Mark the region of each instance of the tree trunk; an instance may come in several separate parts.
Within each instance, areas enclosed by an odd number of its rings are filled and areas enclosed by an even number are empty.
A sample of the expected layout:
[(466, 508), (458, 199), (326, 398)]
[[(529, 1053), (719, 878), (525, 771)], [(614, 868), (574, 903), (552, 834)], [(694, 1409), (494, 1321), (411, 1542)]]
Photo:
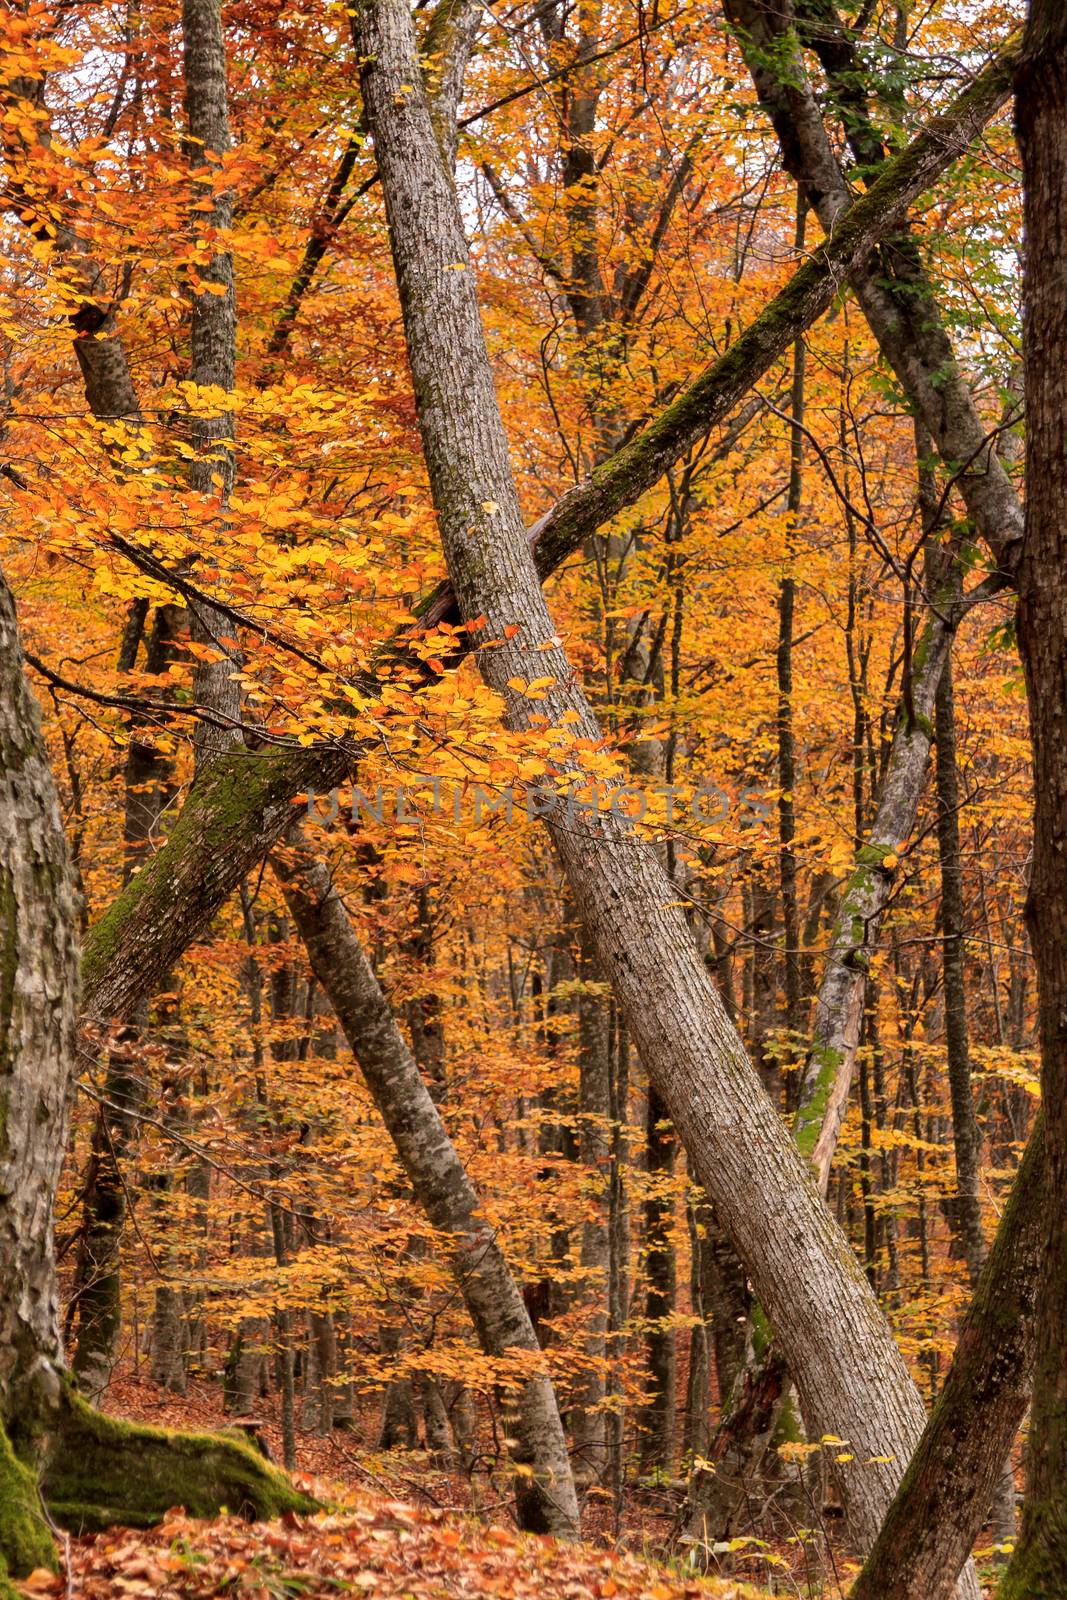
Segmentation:
[[(183, 0), (182, 15), (187, 158), (194, 173), (194, 209), (190, 214), (192, 233), (226, 239), (233, 224), (233, 194), (216, 182), (223, 158), (231, 149), (227, 86), (227, 69), (220, 0)], [(235, 383), (237, 322), (232, 258), (228, 249), (204, 245), (191, 276), (191, 301), (189, 383), (232, 393)], [(198, 763), (209, 760), (240, 738), (240, 686), (235, 677), (240, 663), (233, 623), (209, 603), (198, 601), (190, 606), (192, 640), (212, 648), (211, 658), (197, 660), (192, 690), (195, 702), (215, 714), (196, 725), (195, 742)], [(190, 465), (190, 487), (208, 504), (225, 512), (234, 478), (233, 415), (227, 411), (205, 416), (198, 408), (190, 420), (190, 440), (196, 454)]]
[[(1047, 1208), (1042, 1124), (1037, 1123), (969, 1310), (962, 1324), (956, 1353), (942, 1390), (881, 1531), (850, 1596), (850, 1600), (941, 1600), (951, 1594), (956, 1575), (970, 1552), (1027, 1403), (1035, 1341), (1035, 1302)], [(1028, 1596), (1042, 1591), (1020, 1588), (1012, 1593)], [(1062, 1596), (1062, 1587), (1046, 1591)]]
[[(995, 554), (1010, 564), (1017, 558), (1022, 531), (1022, 507), (962, 377), (938, 311), (933, 291), (906, 223), (887, 245), (857, 261), (850, 271), (850, 281), (876, 340), (951, 470), (976, 526)], [(833, 235), (854, 208), (853, 194), (828, 137), (810, 84), (792, 15), (793, 7), (762, 0), (724, 0), (725, 15), (738, 33), (757, 93), (778, 137), (786, 167), (804, 191), (827, 234)], [(841, 107), (853, 152), (865, 173), (884, 175), (887, 152), (870, 119), (867, 102), (869, 75), (830, 0), (802, 0), (797, 9), (811, 20), (811, 37)]]
[[(605, 1396), (606, 1374), (606, 1340), (609, 1317), (610, 1239), (607, 1207), (610, 1157), (610, 1015), (607, 999), (599, 984), (579, 995), (579, 1157), (584, 1170), (585, 1210), (582, 1226), (580, 1261), (585, 1277), (584, 1297), (591, 1303), (586, 1314), (584, 1352), (589, 1364), (575, 1384), (572, 1439), (576, 1473), (587, 1481), (600, 1484), (606, 1476), (607, 1458)], [(585, 983), (594, 982), (597, 974), (587, 939), (583, 934), (580, 974)]]
[[(694, 1171), (748, 1268), (815, 1426), (849, 1440), (854, 1462), (838, 1464), (855, 1542), (871, 1544), (925, 1420), (923, 1406), (868, 1284), (812, 1184), (804, 1163), (769, 1103), (719, 1000), (657, 856), (620, 817), (566, 819), (552, 814), (546, 823), (631, 1035), (693, 1163)], [(419, 75), (410, 15), (400, 0), (358, 4), (352, 23), (385, 202), (427, 467), (449, 568), (465, 619), (485, 615), (493, 649), (479, 652), (483, 677), (503, 696), (511, 725), (525, 726), (529, 709), (514, 685), (526, 681), (532, 660), (555, 685), (536, 709), (572, 737), (599, 745), (601, 736), (542, 599), (517, 500), (475, 298), (465, 240), (452, 186), (438, 158)], [(583, 773), (573, 749), (560, 745), (560, 783), (582, 785)], [(975, 1593), (971, 1575), (962, 1592)]]
[(1036, 1369), (1029, 1438), (1028, 1479), (1020, 1538), (1002, 1586), (1003, 1599), (1051, 1600), (1067, 1592), (1067, 1364), (1064, 1360), (1064, 1330), (1067, 1325), (1067, 817), (1067, 365), (1067, 296), (1063, 293), (1067, 253), (1067, 13), (1056, 0), (1031, 0), (1023, 63), (1016, 84), (1016, 125), (1023, 162), (1026, 263), (1024, 286), (1024, 347), (1026, 419), (1026, 539), (1019, 575), (1018, 635), (1026, 676), (1034, 759), (1034, 849), (1027, 915), (1038, 986), (1038, 1021), (1048, 1153), (1047, 1224), (1037, 1319)]
[(644, 1314), (648, 1327), (645, 1343), (649, 1396), (639, 1415), (641, 1469), (646, 1472), (653, 1468), (671, 1469), (674, 1453), (677, 1363), (675, 1331), (670, 1321), (675, 1310), (676, 1260), (670, 1233), (673, 1214), (673, 1197), (665, 1190), (674, 1176), (676, 1142), (667, 1111), (651, 1083), (646, 1102), (647, 1176), (654, 1189), (644, 1205), (644, 1272), (646, 1283)]
[(117, 1520), (145, 1525), (180, 1500), (192, 1513), (212, 1514), (223, 1504), (257, 1513), (312, 1509), (314, 1503), (296, 1493), (247, 1446), (216, 1437), (175, 1435), (105, 1419), (81, 1400), (63, 1367), (52, 1240), (52, 1215), (64, 1147), (68, 1098), (73, 1078), (77, 994), (76, 909), (67, 848), (35, 708), (26, 686), (11, 593), (0, 576), (0, 950), (4, 951), (0, 987), (0, 1114), (4, 1132), (0, 1163), (0, 1363), (0, 1579), (54, 1563), (50, 1530), (40, 1507), (38, 1476), (52, 1518), (77, 1528)]
[[(77, 1332), (71, 1365), (82, 1392), (97, 1401), (110, 1380), (121, 1331), (121, 1246), (126, 1214), (126, 1185), (123, 1166), (136, 1146), (147, 1083), (137, 1045), (147, 1018), (147, 1003), (141, 1003), (109, 1052), (101, 1105), (98, 1109), (86, 1182), (81, 1235), (69, 1314), (77, 1317)], [(172, 759), (160, 751), (149, 727), (133, 723), (124, 773), (123, 883), (128, 883), (150, 853), (153, 835), (174, 792)], [(167, 605), (157, 608), (146, 651), (145, 672), (157, 676), (171, 664), (178, 609)], [(133, 670), (140, 636), (128, 627), (119, 670)]]
[[(329, 877), (329, 870), (296, 841), (273, 858), (290, 911), (304, 941), (315, 974), (329, 998), (417, 1196), (432, 1224), (452, 1241), (451, 1269), (460, 1287), (483, 1348), (494, 1356), (517, 1350), (541, 1354), (524, 1302), (501, 1250), (482, 1216), (480, 1204)], [(542, 1368), (530, 1374), (516, 1403), (514, 1460), (516, 1464), (515, 1493), (521, 1527), (571, 1538), (578, 1530), (578, 1509), (562, 1426), (551, 1381)]]
[(26, 683), (12, 594), (0, 573), (0, 1019), (0, 1279), (0, 1574), (8, 1567), (18, 1576), (40, 1562), (52, 1565), (51, 1539), (39, 1510), (32, 1471), (42, 1450), (38, 1432), (43, 1412), (59, 1404), (64, 1381), (54, 1257), (52, 1212), (63, 1156), (76, 1041), (77, 979), (75, 894), (58, 800), (43, 743), (38, 712)]

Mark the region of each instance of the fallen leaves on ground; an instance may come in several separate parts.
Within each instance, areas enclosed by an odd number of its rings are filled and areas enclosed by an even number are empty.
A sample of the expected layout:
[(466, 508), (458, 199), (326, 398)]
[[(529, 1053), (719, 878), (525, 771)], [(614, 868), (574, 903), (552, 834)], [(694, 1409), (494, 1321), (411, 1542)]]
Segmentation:
[(332, 1600), (341, 1595), (373, 1597), (377, 1600), (672, 1600), (745, 1600), (757, 1591), (730, 1581), (689, 1579), (653, 1566), (630, 1554), (521, 1535), (435, 1510), (368, 1496), (343, 1512), (253, 1525), (232, 1517), (198, 1521), (175, 1508), (157, 1528), (142, 1532), (119, 1528), (68, 1541), (69, 1573), (59, 1577), (41, 1569), (17, 1587), (27, 1598), (71, 1594), (86, 1600), (210, 1600), (219, 1595), (239, 1600)]

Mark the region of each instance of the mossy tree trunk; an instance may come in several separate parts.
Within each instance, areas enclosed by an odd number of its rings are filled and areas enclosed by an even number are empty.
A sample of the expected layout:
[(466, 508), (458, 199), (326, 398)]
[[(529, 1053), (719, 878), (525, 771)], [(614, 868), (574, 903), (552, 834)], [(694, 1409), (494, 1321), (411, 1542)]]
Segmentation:
[(39, 1506), (32, 1471), (38, 1452), (37, 1436), (41, 1414), (59, 1403), (63, 1387), (52, 1213), (63, 1155), (74, 1057), (78, 986), (75, 892), (55, 787), (44, 747), (37, 708), (26, 683), (13, 598), (0, 574), (0, 1285), (0, 1574), (5, 1566), (17, 1575), (42, 1559), (51, 1560), (51, 1540)]
[(68, 1102), (72, 1085), (78, 988), (75, 893), (59, 805), (34, 703), (27, 688), (12, 595), (0, 574), (0, 1285), (0, 1580), (55, 1561), (42, 1495), (52, 1518), (77, 1527), (120, 1521), (148, 1524), (178, 1501), (208, 1514), (226, 1506), (258, 1515), (313, 1507), (241, 1440), (179, 1435), (115, 1422), (95, 1411), (79, 1396), (63, 1364), (51, 1219), (65, 1144)]
[(1067, 1363), (1064, 1359), (1064, 1331), (1067, 1326), (1067, 801), (1067, 295), (1063, 292), (1067, 259), (1067, 13), (1059, 0), (1031, 0), (1023, 63), (1017, 80), (1016, 123), (1023, 164), (1026, 243), (1024, 346), (1026, 422), (1026, 535), (1019, 575), (1019, 641), (1025, 669), (1034, 759), (1034, 846), (1027, 914), (1038, 984), (1038, 1025), (1048, 1158), (1047, 1198), (1042, 1281), (1038, 1300), (1036, 1369), (1029, 1440), (1028, 1479), (1020, 1537), (1001, 1590), (1003, 1600), (1047, 1600), (1067, 1594)]

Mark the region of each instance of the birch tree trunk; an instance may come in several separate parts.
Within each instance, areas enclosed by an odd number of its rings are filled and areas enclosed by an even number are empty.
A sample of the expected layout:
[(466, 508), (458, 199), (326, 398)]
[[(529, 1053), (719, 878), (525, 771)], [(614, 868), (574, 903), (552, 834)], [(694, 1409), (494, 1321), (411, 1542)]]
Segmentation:
[[(694, 1171), (744, 1262), (783, 1346), (807, 1413), (821, 1430), (848, 1440), (853, 1461), (839, 1464), (855, 1540), (863, 1548), (872, 1542), (925, 1420), (922, 1404), (864, 1275), (813, 1186), (803, 1161), (770, 1105), (716, 994), (656, 854), (622, 817), (582, 818), (547, 817), (549, 831), (632, 1037), (690, 1156)], [(353, 20), (369, 123), (374, 135), (426, 460), (450, 573), (465, 618), (486, 614), (493, 647), (479, 653), (483, 677), (502, 694), (511, 726), (522, 727), (529, 716), (514, 683), (551, 675), (555, 686), (537, 708), (572, 739), (600, 742), (600, 733), (544, 604), (525, 533), (496, 401), (455, 193), (440, 162), (418, 73), (410, 15), (403, 0), (358, 4)], [(561, 786), (582, 784), (580, 753), (561, 736), (558, 764)], [(975, 1593), (972, 1574), (960, 1592)]]

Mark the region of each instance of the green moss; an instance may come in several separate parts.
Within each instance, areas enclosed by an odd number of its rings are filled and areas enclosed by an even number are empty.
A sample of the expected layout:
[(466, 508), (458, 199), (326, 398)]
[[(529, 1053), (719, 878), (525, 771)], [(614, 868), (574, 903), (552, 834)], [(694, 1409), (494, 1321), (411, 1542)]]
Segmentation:
[[(82, 973), (83, 1003), (91, 1012), (101, 988), (121, 964), (130, 944), (130, 930), (150, 924), (154, 918), (171, 921), (176, 898), (194, 908), (194, 915), (185, 919), (186, 943), (196, 928), (196, 912), (205, 923), (218, 907), (227, 888), (238, 881), (247, 840), (254, 837), (266, 847), (271, 841), (262, 835), (263, 817), (273, 815), (278, 836), (288, 822), (288, 804), (311, 787), (327, 787), (339, 780), (347, 768), (345, 753), (321, 747), (298, 750), (280, 746), (255, 751), (237, 750), (220, 757), (194, 785), (180, 811), (171, 824), (166, 845), (132, 879), (88, 933), (83, 946)], [(292, 817), (300, 815), (294, 804)]]
[(842, 1060), (842, 1052), (829, 1044), (813, 1048), (809, 1060), (816, 1068), (816, 1075), (811, 1091), (797, 1113), (793, 1130), (795, 1143), (805, 1159), (812, 1156)]
[(996, 1593), (996, 1600), (1063, 1600), (1067, 1582), (1067, 1526), (1062, 1509), (1048, 1504), (1035, 1506), (1031, 1501), (1025, 1508), (1022, 1535)]
[(41, 1487), (45, 1501), (56, 1522), (74, 1532), (97, 1530), (115, 1523), (145, 1527), (159, 1521), (168, 1509), (179, 1504), (194, 1516), (213, 1516), (223, 1510), (252, 1519), (269, 1519), (288, 1511), (308, 1513), (316, 1509), (316, 1502), (298, 1491), (246, 1441), (218, 1434), (177, 1432), (127, 1422), (99, 1413), (69, 1385), (65, 1392), (61, 1418), (50, 1439)]
[(753, 1353), (758, 1361), (762, 1361), (771, 1346), (772, 1336), (770, 1325), (765, 1312), (760, 1304), (754, 1303), (751, 1316)]
[(23, 1577), (35, 1568), (43, 1567), (56, 1571), (57, 1565), (53, 1540), (42, 1511), (33, 1474), (17, 1457), (5, 1432), (0, 1428), (0, 1597), (15, 1593), (5, 1581), (7, 1576)]

